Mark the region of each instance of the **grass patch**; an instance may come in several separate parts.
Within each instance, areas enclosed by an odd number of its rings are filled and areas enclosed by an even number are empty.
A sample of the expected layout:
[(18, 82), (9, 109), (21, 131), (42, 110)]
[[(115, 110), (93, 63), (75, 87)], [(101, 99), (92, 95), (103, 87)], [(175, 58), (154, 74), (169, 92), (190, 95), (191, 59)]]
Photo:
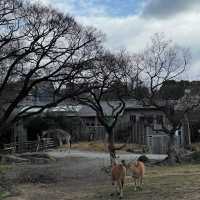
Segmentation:
[(3, 176), (4, 173), (11, 168), (9, 165), (0, 165), (0, 200), (2, 200), (9, 196), (10, 194), (10, 193), (6, 187), (5, 185), (8, 183), (6, 183), (7, 181)]
[(7, 165), (0, 165), (0, 174), (1, 174), (5, 172), (11, 168), (11, 166)]
[[(90, 151), (105, 152), (109, 151), (107, 149), (107, 143), (103, 143), (102, 141), (92, 141), (90, 142), (81, 142), (73, 144), (72, 145), (72, 149), (76, 149)], [(134, 153), (134, 151), (137, 152), (143, 152), (144, 146), (145, 145), (131, 144), (127, 144), (122, 150), (118, 151), (118, 152), (122, 151), (121, 152), (133, 150)], [(124, 144), (120, 143), (118, 143), (114, 145), (117, 147), (117, 148), (122, 146)], [(68, 146), (66, 145), (65, 145), (66, 147)]]
[(198, 151), (199, 153), (200, 149), (200, 143), (192, 143), (190, 147), (192, 151)]
[(0, 192), (0, 200), (2, 200), (9, 196), (11, 194), (8, 192)]
[[(134, 191), (134, 187), (130, 177), (127, 179), (124, 191), (124, 199), (129, 200), (161, 200), (185, 200), (183, 199), (191, 200), (195, 200), (200, 199), (200, 165), (178, 165), (174, 167), (166, 167), (168, 166), (161, 167), (148, 167), (146, 175), (144, 180), (143, 191)], [(111, 185), (106, 185), (108, 186), (103, 186), (97, 189), (96, 188), (97, 193), (87, 200), (109, 200), (107, 199), (114, 200), (119, 198), (117, 196), (111, 197), (110, 194), (115, 190)]]
[(92, 151), (104, 152), (108, 151), (107, 150), (106, 146), (107, 147), (106, 143), (104, 143), (96, 141), (91, 141), (93, 142), (81, 142), (73, 144), (72, 145), (72, 149), (76, 149), (89, 151), (93, 150)]

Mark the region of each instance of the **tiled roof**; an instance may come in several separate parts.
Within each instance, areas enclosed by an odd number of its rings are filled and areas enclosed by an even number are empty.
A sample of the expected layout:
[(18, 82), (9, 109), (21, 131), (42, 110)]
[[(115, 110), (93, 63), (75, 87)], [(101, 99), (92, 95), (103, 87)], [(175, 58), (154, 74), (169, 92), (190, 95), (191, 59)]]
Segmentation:
[[(96, 116), (96, 112), (93, 109), (86, 105), (79, 105), (81, 104), (75, 105), (70, 105), (72, 104), (67, 105), (61, 104), (59, 106), (44, 110), (44, 112), (54, 112), (61, 113), (66, 116), (74, 116), (87, 117), (91, 117)], [(109, 103), (104, 101), (102, 101), (101, 104), (102, 107), (105, 115), (110, 116), (112, 116), (112, 110), (113, 112), (112, 106), (115, 108), (119, 105), (120, 101), (110, 101)], [(152, 107), (144, 107), (142, 104), (135, 100), (128, 100), (124, 103), (126, 104), (125, 108), (126, 110), (143, 109), (152, 109)], [(32, 109), (31, 109), (27, 112), (35, 112), (39, 110), (39, 108), (34, 108)], [(22, 110), (28, 107), (24, 107), (20, 109)], [(123, 115), (123, 112), (120, 114)]]

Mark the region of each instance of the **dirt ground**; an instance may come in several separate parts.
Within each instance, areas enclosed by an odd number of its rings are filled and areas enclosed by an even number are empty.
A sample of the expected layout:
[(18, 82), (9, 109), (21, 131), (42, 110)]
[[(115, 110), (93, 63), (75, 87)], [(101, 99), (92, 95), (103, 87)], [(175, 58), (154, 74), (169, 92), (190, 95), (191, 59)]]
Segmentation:
[(93, 188), (103, 184), (110, 184), (110, 176), (103, 170), (104, 166), (108, 166), (101, 160), (97, 159), (77, 158), (68, 157), (66, 158), (60, 159), (52, 162), (48, 164), (36, 165), (37, 164), (32, 165), (28, 164), (22, 165), (16, 165), (12, 166), (4, 176), (6, 180), (13, 184), (17, 191), (14, 197), (9, 197), (5, 199), (9, 200), (59, 200), (78, 199), (87, 198), (87, 196), (94, 192)]
[[(35, 164), (13, 165), (4, 175), (4, 179), (11, 184), (15, 191), (11, 196), (6, 198), (6, 200), (113, 200), (118, 199), (118, 197), (109, 195), (115, 190), (111, 184), (110, 177), (103, 169), (110, 163), (104, 160), (92, 158), (89, 159), (85, 158), (80, 158), (66, 157), (47, 164)], [(194, 165), (188, 164), (186, 165), (178, 165), (174, 167), (158, 166), (154, 166), (146, 167), (146, 175), (142, 191), (134, 191), (130, 177), (127, 179), (124, 191), (124, 199), (127, 200), (163, 200), (167, 199), (172, 200), (200, 200), (200, 165)]]

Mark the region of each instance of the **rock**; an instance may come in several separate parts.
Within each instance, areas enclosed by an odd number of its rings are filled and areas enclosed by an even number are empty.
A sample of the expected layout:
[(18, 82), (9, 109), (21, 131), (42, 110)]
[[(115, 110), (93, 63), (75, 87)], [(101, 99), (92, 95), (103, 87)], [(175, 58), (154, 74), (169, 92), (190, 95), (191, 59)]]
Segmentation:
[(46, 153), (40, 152), (35, 152), (31, 153), (27, 152), (29, 153), (16, 154), (20, 157), (29, 159), (32, 158), (40, 158), (52, 160), (56, 160), (55, 159)]
[(17, 157), (19, 156), (11, 155), (5, 155), (1, 154), (0, 156), (1, 160), (1, 164), (5, 164), (20, 163), (27, 163), (30, 161), (28, 159)]
[(28, 153), (18, 154), (19, 157), (27, 159), (33, 164), (45, 164), (49, 163), (53, 161), (55, 161), (55, 159), (49, 155), (45, 153), (41, 152), (43, 153), (39, 152), (35, 152), (31, 153)]
[(136, 160), (141, 161), (145, 163), (149, 162), (149, 158), (145, 155), (142, 155)]
[(195, 151), (197, 152), (193, 152), (191, 153), (186, 155), (182, 158), (184, 162), (190, 162), (188, 163), (192, 162), (196, 163), (200, 163), (200, 151)]
[(54, 158), (45, 153), (41, 153), (35, 152), (37, 153), (26, 153), (13, 155), (5, 154), (0, 154), (0, 160), (1, 164), (5, 164), (20, 163), (27, 163), (40, 164), (44, 164), (49, 163), (56, 160)]

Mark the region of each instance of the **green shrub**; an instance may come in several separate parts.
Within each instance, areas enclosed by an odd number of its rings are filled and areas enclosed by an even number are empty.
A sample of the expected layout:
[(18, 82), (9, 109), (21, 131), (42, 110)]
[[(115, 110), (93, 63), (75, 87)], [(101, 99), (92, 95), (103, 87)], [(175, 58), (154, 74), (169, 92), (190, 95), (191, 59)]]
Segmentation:
[(191, 155), (192, 160), (200, 162), (200, 151), (197, 151), (193, 153)]
[(145, 155), (141, 155), (138, 159), (138, 161), (140, 161), (145, 162), (143, 163), (149, 162), (149, 158)]
[(9, 196), (11, 194), (9, 192), (5, 191), (6, 192), (0, 191), (0, 200), (2, 200)]

